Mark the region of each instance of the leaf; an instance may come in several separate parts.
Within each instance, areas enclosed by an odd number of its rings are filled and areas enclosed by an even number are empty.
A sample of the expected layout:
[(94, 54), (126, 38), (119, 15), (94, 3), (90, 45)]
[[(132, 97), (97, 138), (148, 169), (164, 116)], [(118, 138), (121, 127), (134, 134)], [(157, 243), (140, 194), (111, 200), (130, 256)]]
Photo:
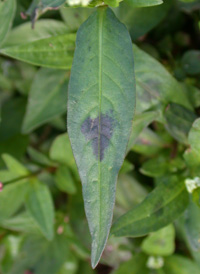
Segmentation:
[[(136, 84), (137, 88), (137, 101), (141, 103), (136, 105), (136, 112), (140, 113), (153, 107), (162, 104), (167, 104), (171, 102), (179, 104), (189, 109), (193, 109), (184, 89), (158, 61), (140, 49), (135, 45), (133, 45), (133, 51), (135, 63)], [(173, 91), (176, 90), (176, 93)]]
[(3, 153), (2, 158), (4, 161), (6, 165), (9, 170), (10, 171), (14, 174), (19, 177), (20, 176), (25, 176), (30, 174), (30, 173), (23, 165), (10, 155), (6, 154), (4, 154)]
[(47, 186), (40, 182), (36, 180), (34, 180), (33, 182), (32, 180), (31, 188), (28, 194), (26, 202), (26, 206), (28, 211), (38, 225), (41, 231), (48, 240), (52, 240), (54, 235), (54, 208), (52, 199), (51, 194)]
[(67, 96), (66, 91), (68, 82), (66, 72), (54, 69), (41, 68), (37, 73), (33, 81), (29, 95), (29, 99), (27, 108), (22, 128), (23, 133), (28, 133), (34, 129), (66, 111), (66, 106)]
[(193, 273), (194, 274), (198, 274), (199, 272), (199, 266), (194, 262), (186, 257), (185, 257), (178, 255), (174, 255), (165, 259), (165, 263), (164, 264), (163, 269), (165, 273), (176, 274), (189, 274)]
[(34, 29), (31, 29), (31, 27), (30, 22), (27, 22), (20, 25), (11, 30), (4, 44), (5, 49), (6, 48), (8, 47), (26, 43), (35, 41), (53, 36), (59, 35), (66, 34), (67, 30), (66, 25), (62, 22), (57, 20), (49, 19), (42, 19), (37, 22), (37, 23)]
[(57, 186), (60, 190), (70, 194), (74, 194), (76, 192), (76, 188), (75, 183), (69, 169), (65, 166), (59, 166), (59, 167), (56, 172), (55, 177), (55, 181)]
[(195, 120), (196, 116), (193, 112), (178, 104), (172, 103), (167, 106), (167, 107), (164, 114), (166, 119), (166, 128), (171, 135), (178, 141), (182, 143), (187, 144), (188, 142), (187, 136), (188, 136), (189, 131), (192, 126), (193, 121)]
[(119, 268), (114, 271), (113, 274), (130, 274), (128, 273), (134, 274), (138, 274), (140, 273), (145, 274), (149, 274), (149, 270), (146, 265), (147, 261), (147, 256), (143, 254), (140, 253), (135, 255), (129, 260), (120, 264)]
[(192, 125), (192, 127), (189, 132), (188, 141), (191, 146), (192, 149), (198, 154), (200, 154), (200, 141), (199, 143), (200, 137), (200, 118), (196, 119)]
[(35, 162), (45, 166), (53, 166), (55, 165), (46, 155), (39, 151), (31, 147), (28, 148), (28, 153), (30, 157), (31, 157), (34, 162), (35, 160)]
[(185, 184), (181, 179), (176, 176), (171, 176), (164, 181), (159, 183), (157, 187), (144, 199), (144, 201), (122, 216), (113, 224), (112, 228), (111, 233), (116, 236), (122, 236), (139, 237), (149, 233), (157, 230), (165, 226), (173, 221), (184, 211), (187, 206), (188, 202), (188, 194), (185, 188)]
[[(135, 40), (140, 37), (146, 34), (147, 33), (162, 21), (167, 15), (171, 6), (172, 6), (173, 1), (169, 0), (163, 1), (165, 2), (161, 5), (145, 7), (137, 7), (137, 8), (129, 4), (132, 2), (132, 4), (134, 0), (128, 0), (128, 3), (127, 1), (123, 1), (120, 5), (119, 10), (118, 8), (116, 12), (118, 16), (118, 17), (127, 27), (133, 40)], [(134, 3), (140, 3), (144, 5), (148, 2), (144, 0), (141, 0), (143, 1), (138, 0)], [(153, 1), (154, 3), (157, 2), (157, 3), (162, 1)]]
[(190, 202), (188, 207), (185, 213), (185, 223), (184, 225), (185, 229), (186, 237), (189, 243), (192, 250), (196, 252), (200, 252), (200, 210), (198, 206), (195, 203), (194, 204), (190, 198)]
[(75, 34), (62, 34), (64, 35), (59, 35), (42, 39), (35, 41), (31, 42), (10, 47), (5, 48), (0, 51), (0, 53), (18, 60), (26, 62), (34, 65), (54, 68), (63, 69), (68, 69), (71, 67), (74, 48)]
[(145, 112), (140, 114), (136, 114), (133, 120), (133, 124), (132, 131), (130, 136), (129, 141), (127, 148), (127, 152), (129, 152), (133, 146), (137, 139), (139, 135), (145, 127), (146, 127), (152, 122), (158, 118), (159, 114), (157, 111), (148, 111), (150, 112)]
[(195, 75), (200, 74), (200, 51), (198, 50), (188, 50), (183, 56), (181, 61), (182, 63), (182, 65), (186, 73), (190, 75)]
[(26, 180), (22, 180), (15, 183), (13, 183), (4, 187), (2, 191), (0, 193), (0, 220), (1, 222), (6, 219), (7, 219), (17, 211), (22, 205), (25, 199), (25, 197), (29, 189), (29, 184)]
[(0, 27), (1, 25), (0, 32), (0, 45), (2, 45), (11, 27), (12, 23), (12, 22), (14, 18), (16, 7), (16, 1), (14, 0), (8, 0), (1, 2), (0, 3)]
[(134, 74), (133, 65), (132, 46), (130, 38), (127, 30), (116, 18), (110, 9), (103, 7), (94, 12), (78, 31), (77, 37), (75, 54), (72, 68), (68, 94), (68, 130), (69, 136), (83, 186), (83, 193), (85, 204), (85, 209), (92, 238), (92, 268), (96, 266), (100, 258), (106, 243), (109, 234), (115, 197), (115, 186), (119, 170), (123, 162), (133, 118), (135, 101)]
[(67, 26), (68, 29), (69, 27), (69, 30), (73, 31), (77, 30), (80, 26), (89, 16), (94, 10), (95, 9), (84, 7), (77, 8), (65, 7), (61, 7), (60, 11), (61, 13), (61, 15)]
[(167, 256), (172, 255), (175, 249), (174, 239), (175, 237), (175, 231), (173, 225), (169, 225), (157, 231), (152, 233), (146, 238), (144, 240), (142, 243), (141, 247), (143, 252), (144, 252), (147, 254), (155, 256)]
[(69, 257), (71, 252), (69, 249), (69, 239), (64, 235), (55, 235), (55, 238), (51, 241), (46, 240), (43, 236), (35, 234), (30, 234), (24, 239), (19, 255), (15, 259), (15, 261), (12, 266), (12, 271), (11, 269), (10, 274), (20, 273), (24, 273), (28, 269), (34, 269), (34, 272), (40, 274), (54, 274), (58, 272), (64, 263)]
[(159, 5), (163, 3), (163, 1), (161, 0), (125, 0), (125, 2), (126, 2), (133, 7), (146, 7)]
[(79, 179), (79, 177), (75, 161), (69, 139), (67, 132), (58, 136), (54, 141), (50, 149), (50, 158), (54, 161), (67, 166), (72, 170), (74, 175)]

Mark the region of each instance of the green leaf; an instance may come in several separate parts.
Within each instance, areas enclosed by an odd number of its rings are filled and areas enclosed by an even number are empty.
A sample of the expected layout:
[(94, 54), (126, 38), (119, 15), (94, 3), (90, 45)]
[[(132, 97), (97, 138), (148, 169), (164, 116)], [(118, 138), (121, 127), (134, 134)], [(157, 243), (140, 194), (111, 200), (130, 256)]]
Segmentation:
[(143, 254), (136, 254), (129, 260), (120, 264), (119, 268), (114, 271), (113, 274), (138, 274), (140, 273), (145, 274), (149, 274), (149, 270), (146, 265), (147, 261), (147, 256)]
[(80, 26), (89, 16), (94, 10), (95, 9), (85, 7), (75, 8), (67, 7), (63, 7), (60, 9), (61, 15), (67, 26), (68, 29), (69, 27), (69, 30), (73, 31), (77, 30)]
[[(137, 7), (137, 8), (130, 5), (130, 1), (132, 4), (134, 0), (128, 0), (128, 2), (124, 1), (121, 3), (119, 8), (116, 12), (119, 18), (127, 27), (128, 28), (132, 38), (134, 40), (146, 34), (147, 33), (162, 21), (168, 13), (171, 6), (174, 1), (172, 0), (167, 0), (161, 5), (146, 7)], [(142, 0), (140, 3), (144, 4), (149, 1)], [(162, 1), (158, 1), (156, 2), (160, 2)], [(139, 3), (139, 0), (137, 2)]]
[(172, 255), (175, 249), (174, 239), (175, 237), (175, 231), (173, 225), (169, 225), (157, 231), (152, 233), (146, 238), (144, 240), (142, 243), (141, 247), (143, 251), (149, 255), (158, 256), (167, 256)]
[(54, 141), (50, 149), (50, 158), (54, 161), (59, 163), (60, 164), (68, 166), (73, 172), (73, 173), (78, 180), (79, 178), (79, 177), (75, 161), (69, 139), (67, 132), (58, 136)]
[(35, 162), (45, 166), (53, 166), (55, 165), (46, 155), (39, 151), (31, 147), (28, 148), (28, 153), (30, 157), (31, 157), (34, 162), (35, 160)]
[(26, 206), (28, 211), (38, 225), (41, 231), (48, 240), (52, 240), (52, 239), (54, 235), (54, 208), (52, 199), (51, 194), (47, 186), (40, 182), (36, 180), (35, 180), (31, 182), (31, 188), (28, 194), (26, 201)]
[(29, 184), (26, 180), (21, 181), (5, 186), (1, 192), (0, 193), (0, 220), (1, 222), (6, 219), (7, 219), (17, 211), (22, 205), (25, 199), (25, 197), (29, 189)]
[(69, 239), (64, 235), (55, 235), (55, 238), (51, 241), (46, 240), (43, 236), (36, 234), (29, 234), (24, 240), (19, 255), (15, 259), (15, 261), (12, 266), (11, 274), (19, 273), (23, 273), (29, 269), (34, 269), (34, 272), (40, 274), (53, 274), (57, 273), (65, 262), (69, 257), (71, 252), (69, 248)]
[[(191, 103), (189, 101), (186, 93), (184, 88), (178, 83), (166, 69), (166, 68), (155, 59), (140, 49), (135, 45), (133, 45), (133, 51), (135, 63), (136, 84), (137, 88), (137, 101), (141, 103), (136, 105), (136, 112), (140, 113), (153, 107), (162, 104), (168, 104), (169, 102), (173, 102), (184, 106), (187, 108), (192, 109)], [(176, 90), (176, 93), (173, 91)]]
[(2, 49), (0, 52), (5, 55), (16, 59), (22, 61), (35, 65), (40, 66), (55, 68), (62, 69), (68, 69), (71, 67), (74, 48), (75, 34), (62, 34), (64, 35), (59, 35), (31, 42)]
[(127, 152), (129, 152), (133, 146), (137, 139), (139, 135), (145, 127), (146, 127), (152, 122), (158, 118), (159, 114), (157, 111), (148, 111), (150, 112), (145, 112), (140, 114), (136, 114), (133, 120), (133, 124), (132, 131), (130, 136), (129, 141), (127, 148)]
[(200, 138), (200, 118), (196, 119), (192, 125), (192, 127), (189, 132), (188, 141), (191, 146), (192, 149), (198, 154), (200, 154), (200, 140), (199, 142)]
[(176, 274), (191, 274), (191, 273), (195, 274), (199, 274), (199, 266), (194, 262), (186, 257), (185, 257), (178, 255), (174, 255), (165, 259), (165, 263), (164, 264), (163, 269), (165, 273)]
[(125, 0), (125, 2), (126, 2), (133, 7), (146, 7), (159, 5), (163, 3), (163, 1), (161, 0)]
[(190, 198), (190, 202), (188, 207), (185, 213), (185, 223), (184, 225), (185, 229), (186, 237), (189, 243), (192, 250), (196, 252), (200, 252), (200, 210), (198, 206), (195, 203), (194, 204)]
[(27, 22), (20, 25), (11, 30), (4, 44), (4, 47), (8, 47), (26, 43), (31, 42), (42, 39), (57, 35), (66, 34), (67, 30), (66, 25), (62, 22), (57, 20), (49, 19), (42, 19), (37, 22), (37, 23), (34, 29), (31, 29), (31, 27), (30, 22)]
[(14, 0), (8, 0), (4, 1), (1, 1), (0, 4), (0, 40), (0, 45), (2, 45), (11, 27), (13, 19), (15, 14), (16, 6), (16, 1)]
[(185, 184), (181, 179), (176, 176), (167, 177), (165, 182), (160, 182), (156, 188), (148, 195), (144, 201), (128, 212), (119, 218), (113, 225), (111, 232), (113, 234), (116, 236), (125, 236), (138, 237), (149, 233), (157, 230), (165, 226), (173, 221), (184, 211), (187, 206), (188, 202), (188, 194), (185, 188)]
[(115, 195), (115, 186), (119, 170), (123, 162), (133, 118), (135, 101), (134, 73), (133, 66), (132, 45), (127, 29), (116, 18), (110, 9), (103, 8), (98, 8), (80, 28), (77, 35), (76, 48), (69, 86), (68, 111), (68, 131), (73, 151), (79, 171), (83, 186), (83, 193), (86, 213), (92, 238), (92, 267), (96, 266), (100, 258), (106, 243), (108, 237), (111, 224)]
[(192, 126), (192, 124), (196, 117), (195, 113), (178, 104), (172, 103), (167, 106), (167, 107), (164, 114), (166, 119), (166, 128), (171, 135), (178, 141), (182, 143), (187, 144), (188, 143), (188, 139), (187, 139), (189, 131)]
[(74, 194), (76, 192), (76, 188), (75, 183), (69, 169), (65, 166), (59, 166), (59, 167), (56, 172), (55, 177), (55, 181), (57, 186), (60, 190), (70, 194)]
[(18, 161), (10, 155), (6, 154), (4, 154), (3, 153), (2, 158), (4, 161), (8, 169), (14, 174), (18, 175), (18, 177), (21, 176), (25, 176), (30, 174), (30, 172)]
[(195, 75), (200, 74), (200, 51), (198, 50), (189, 50), (191, 51), (187, 51), (183, 56), (181, 61), (182, 63), (182, 65), (186, 73), (190, 75)]
[(68, 83), (67, 78), (66, 72), (54, 69), (41, 68), (37, 73), (33, 81), (29, 95), (29, 99), (27, 108), (23, 124), (22, 130), (24, 133), (28, 133), (37, 127), (45, 123), (55, 117), (65, 112), (66, 110), (67, 93), (66, 92)]

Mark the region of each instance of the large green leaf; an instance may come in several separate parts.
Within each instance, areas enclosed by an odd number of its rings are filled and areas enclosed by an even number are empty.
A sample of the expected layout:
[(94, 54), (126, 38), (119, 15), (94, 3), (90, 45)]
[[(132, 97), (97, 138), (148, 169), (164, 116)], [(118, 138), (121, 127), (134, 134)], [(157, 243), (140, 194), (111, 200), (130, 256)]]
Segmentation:
[(1, 1), (0, 4), (0, 40), (0, 45), (2, 45), (4, 41), (11, 26), (12, 22), (12, 21), (14, 17), (16, 6), (16, 1), (14, 0), (8, 0), (4, 1)]
[(35, 180), (31, 182), (31, 187), (27, 197), (26, 203), (27, 209), (30, 214), (38, 225), (44, 235), (47, 239), (52, 240), (54, 233), (54, 209), (51, 194), (47, 186), (40, 182), (36, 180)]
[(66, 104), (67, 96), (66, 91), (68, 82), (67, 79), (67, 75), (65, 71), (58, 70), (54, 69), (41, 68), (37, 73), (33, 81), (29, 95), (29, 100), (24, 120), (22, 129), (24, 133), (30, 132), (32, 130), (48, 121), (62, 113), (66, 112)]
[(146, 234), (150, 232), (155, 231), (165, 226), (170, 223), (174, 220), (184, 211), (187, 206), (188, 202), (188, 194), (185, 187), (183, 180), (174, 176), (170, 178), (167, 178), (165, 182), (160, 182), (158, 186), (148, 195), (144, 201), (134, 208), (119, 218), (113, 225), (111, 232), (116, 236), (125, 236), (138, 237)]
[(123, 162), (131, 128), (134, 111), (135, 101), (134, 77), (132, 47), (131, 41), (127, 29), (116, 18), (110, 9), (102, 8), (97, 9), (81, 27), (78, 32), (77, 37), (76, 48), (69, 86), (68, 111), (68, 130), (70, 139), (82, 182), (86, 213), (92, 238), (92, 266), (96, 267), (106, 243), (110, 228), (115, 197), (115, 188), (118, 172)]
[(0, 51), (0, 53), (19, 60), (32, 64), (39, 66), (49, 67), (63, 69), (67, 69), (71, 67), (74, 48), (75, 34), (62, 34), (64, 35), (59, 35), (27, 43), (5, 48)]
[(11, 30), (4, 44), (4, 47), (8, 47), (12, 46), (26, 43), (31, 42), (45, 38), (47, 38), (53, 36), (60, 35), (66, 33), (67, 31), (66, 25), (62, 22), (57, 20), (49, 19), (41, 19), (36, 24), (34, 29), (31, 29), (31, 27), (30, 22), (27, 22), (18, 26)]

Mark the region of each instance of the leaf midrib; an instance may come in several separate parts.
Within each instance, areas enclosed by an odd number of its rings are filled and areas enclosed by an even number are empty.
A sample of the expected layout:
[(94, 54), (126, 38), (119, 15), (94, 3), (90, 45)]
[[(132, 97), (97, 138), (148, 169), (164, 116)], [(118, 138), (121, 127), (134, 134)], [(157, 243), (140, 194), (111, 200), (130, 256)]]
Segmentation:
[[(99, 196), (100, 200), (99, 209), (99, 220), (100, 218), (99, 225), (99, 232), (100, 234), (101, 228), (101, 168), (100, 164), (101, 148), (101, 114), (102, 88), (102, 56), (103, 50), (102, 45), (103, 27), (103, 20), (104, 10), (99, 10), (99, 21), (98, 38), (99, 46), (98, 44), (99, 56), (99, 121), (98, 140), (98, 173), (99, 191)], [(98, 235), (99, 238), (99, 234)]]

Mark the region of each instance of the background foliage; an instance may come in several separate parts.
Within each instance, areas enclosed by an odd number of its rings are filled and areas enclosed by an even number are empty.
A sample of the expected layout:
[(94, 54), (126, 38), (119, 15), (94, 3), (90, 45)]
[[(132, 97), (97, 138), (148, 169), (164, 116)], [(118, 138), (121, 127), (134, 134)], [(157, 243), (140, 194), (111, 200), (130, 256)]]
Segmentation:
[(76, 32), (80, 25), (92, 12), (93, 8), (80, 7), (82, 2), (77, 3), (77, 9), (69, 7), (72, 2), (43, 0), (41, 1), (8, 0), (0, 2), (0, 152), (0, 263), (0, 272), (4, 274), (34, 273), (38, 274), (121, 273), (178, 274), (199, 273), (200, 263), (200, 100), (200, 1), (150, 0), (126, 0), (117, 7), (118, 1), (107, 1), (121, 22), (126, 24), (131, 36), (133, 43), (137, 97), (136, 112), (126, 158), (118, 178), (114, 219), (110, 237), (98, 268), (92, 271), (89, 261), (91, 241), (85, 216), (80, 181), (66, 130), (67, 90), (75, 44)]

